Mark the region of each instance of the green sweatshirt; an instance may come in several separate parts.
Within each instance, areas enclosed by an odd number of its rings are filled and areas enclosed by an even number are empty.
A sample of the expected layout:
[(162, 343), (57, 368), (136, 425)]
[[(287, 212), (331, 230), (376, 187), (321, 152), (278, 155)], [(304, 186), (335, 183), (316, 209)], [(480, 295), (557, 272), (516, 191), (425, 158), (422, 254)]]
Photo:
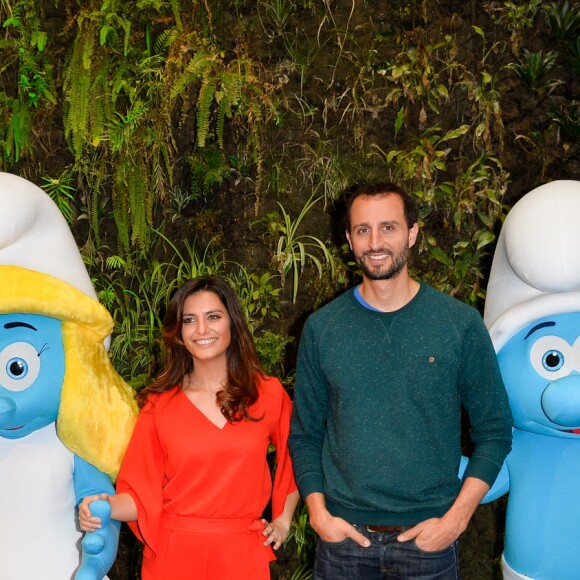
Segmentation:
[(360, 305), (351, 289), (309, 317), (303, 330), (299, 349), (290, 445), (296, 480), (303, 497), (315, 492), (324, 493), (330, 513), (358, 524), (411, 525), (432, 517), (441, 517), (455, 500), (461, 485), (458, 473), (461, 456), (461, 405), (468, 413), (474, 447), (465, 476), (474, 476), (492, 485), (511, 446), (511, 413), (491, 340), (478, 312), (473, 308), (422, 283), (419, 292), (406, 306), (394, 312), (377, 312)]

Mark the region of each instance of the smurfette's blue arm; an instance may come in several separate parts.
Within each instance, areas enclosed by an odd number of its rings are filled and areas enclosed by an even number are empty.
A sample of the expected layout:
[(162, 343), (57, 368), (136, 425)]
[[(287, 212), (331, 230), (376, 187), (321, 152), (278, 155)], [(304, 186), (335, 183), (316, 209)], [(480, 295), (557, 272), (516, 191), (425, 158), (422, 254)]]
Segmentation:
[[(481, 501), (482, 504), (488, 503), (497, 499), (505, 494), (509, 491), (509, 472), (507, 462), (504, 462), (498, 475), (494, 483)], [(468, 458), (462, 455), (461, 459), (458, 477), (462, 479), (469, 462)]]
[[(110, 519), (110, 506), (108, 502), (100, 500), (91, 503), (91, 512), (101, 519), (101, 528), (92, 532), (85, 534), (81, 543), (82, 551), (82, 558), (81, 565), (75, 575), (75, 580), (102, 580), (112, 566), (116, 556), (121, 523)], [(109, 477), (79, 457), (75, 455), (74, 460), (74, 483), (77, 506), (87, 495), (114, 494), (115, 490)]]

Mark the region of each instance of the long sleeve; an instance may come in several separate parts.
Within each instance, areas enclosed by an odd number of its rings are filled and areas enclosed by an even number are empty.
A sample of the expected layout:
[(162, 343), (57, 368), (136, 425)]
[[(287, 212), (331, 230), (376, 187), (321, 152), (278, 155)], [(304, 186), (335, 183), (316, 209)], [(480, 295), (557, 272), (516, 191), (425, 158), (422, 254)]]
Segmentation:
[(131, 495), (137, 507), (138, 517), (138, 522), (128, 522), (135, 535), (145, 544), (145, 549), (150, 554), (155, 551), (158, 541), (158, 533), (163, 503), (162, 493), (163, 483), (163, 452), (156, 432), (154, 404), (148, 402), (140, 413), (131, 439), (122, 463), (116, 486), (118, 493), (125, 492)]
[(494, 349), (487, 330), (479, 318), (474, 316), (474, 320), (465, 333), (463, 362), (460, 380), (460, 390), (462, 402), (467, 411), (471, 425), (471, 437), (474, 447), (465, 475), (479, 478), (492, 486), (511, 447), (512, 435), (512, 414)]
[(276, 408), (277, 420), (273, 425), (273, 429), (271, 433), (271, 440), (276, 449), (276, 467), (272, 495), (272, 514), (273, 518), (278, 517), (282, 512), (288, 495), (297, 489), (294, 477), (291, 458), (289, 453), (288, 440), (292, 410), (292, 403), (287, 393), (280, 383), (276, 380), (278, 384), (279, 394), (276, 398)]
[(294, 397), (294, 410), (291, 424), (290, 447), (296, 480), (302, 496), (304, 497), (313, 492), (324, 492), (324, 478), (321, 457), (326, 428), (326, 419), (328, 411), (328, 394), (325, 381), (321, 371), (316, 341), (310, 318), (304, 328), (300, 342), (298, 355), (296, 381)]

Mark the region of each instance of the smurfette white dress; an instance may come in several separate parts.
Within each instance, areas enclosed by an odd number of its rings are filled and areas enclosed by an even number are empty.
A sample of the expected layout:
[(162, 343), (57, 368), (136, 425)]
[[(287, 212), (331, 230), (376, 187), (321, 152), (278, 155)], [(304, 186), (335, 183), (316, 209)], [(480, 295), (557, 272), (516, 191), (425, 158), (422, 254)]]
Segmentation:
[(74, 456), (62, 443), (56, 433), (55, 422), (20, 439), (7, 439), (0, 436), (0, 463), (2, 475), (0, 479), (0, 580), (71, 580), (80, 564), (80, 551), (79, 546), (82, 534), (77, 525), (73, 480)]

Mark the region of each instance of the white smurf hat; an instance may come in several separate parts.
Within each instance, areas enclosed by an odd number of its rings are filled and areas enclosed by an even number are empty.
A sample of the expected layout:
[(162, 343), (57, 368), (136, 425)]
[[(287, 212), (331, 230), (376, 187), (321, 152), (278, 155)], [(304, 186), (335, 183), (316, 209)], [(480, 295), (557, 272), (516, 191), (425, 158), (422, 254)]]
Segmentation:
[(63, 216), (55, 204), (41, 188), (19, 176), (0, 172), (0, 265), (15, 265), (31, 270), (47, 274), (66, 282), (90, 296), (96, 299), (96, 294), (72, 234)]
[(503, 225), (498, 241), (491, 269), (484, 312), (484, 321), (489, 330), (496, 351), (500, 350), (510, 338), (528, 324), (541, 317), (580, 310), (580, 181), (560, 180), (543, 185), (533, 190), (518, 201), (510, 211)]
[(105, 343), (113, 328), (113, 321), (107, 310), (99, 303), (74, 239), (64, 218), (52, 200), (40, 188), (20, 177), (0, 172), (0, 313), (29, 313), (52, 317), (62, 321), (62, 335), (65, 359), (65, 368), (57, 424), (58, 435), (69, 449), (115, 479), (135, 422), (137, 411), (132, 390), (116, 372), (106, 352)]

